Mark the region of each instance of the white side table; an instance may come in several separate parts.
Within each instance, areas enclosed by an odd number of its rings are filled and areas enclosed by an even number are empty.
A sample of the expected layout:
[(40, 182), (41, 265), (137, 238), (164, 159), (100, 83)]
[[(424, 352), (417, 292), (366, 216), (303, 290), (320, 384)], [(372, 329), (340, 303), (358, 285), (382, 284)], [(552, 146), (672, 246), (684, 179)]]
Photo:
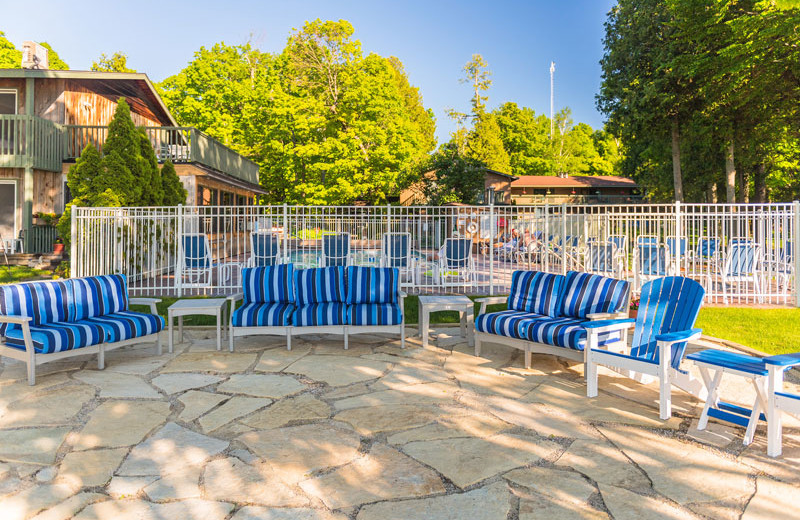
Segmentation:
[(467, 337), (469, 346), (474, 346), (474, 302), (465, 296), (453, 295), (455, 296), (419, 296), (419, 329), (422, 340), (423, 347), (428, 347), (430, 312), (447, 311), (458, 311), (460, 315), (461, 337)]
[(217, 320), (217, 350), (221, 350), (221, 332), (224, 325), (228, 335), (230, 332), (227, 328), (227, 304), (228, 300), (225, 298), (212, 298), (210, 299), (186, 299), (177, 301), (168, 308), (169, 344), (169, 352), (173, 353), (173, 318), (177, 317), (180, 339), (183, 342), (183, 316), (194, 315), (205, 315), (216, 316)]

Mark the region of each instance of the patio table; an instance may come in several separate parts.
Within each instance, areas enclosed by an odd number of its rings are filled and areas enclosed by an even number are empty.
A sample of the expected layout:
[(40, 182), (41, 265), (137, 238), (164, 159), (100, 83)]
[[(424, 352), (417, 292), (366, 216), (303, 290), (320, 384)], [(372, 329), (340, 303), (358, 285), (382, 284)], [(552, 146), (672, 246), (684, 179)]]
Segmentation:
[[(172, 304), (168, 309), (169, 345), (169, 352), (173, 353), (173, 318), (178, 317), (178, 323), (179, 335), (182, 342), (184, 338), (183, 329), (183, 316), (194, 315), (205, 315), (216, 316), (217, 320), (216, 330), (217, 342), (217, 350), (221, 350), (221, 332), (223, 327), (223, 323), (227, 323), (227, 304), (228, 300), (225, 298), (211, 298), (209, 299), (189, 299), (179, 300)], [(228, 329), (226, 334), (231, 334)]]
[(458, 311), (460, 315), (460, 329), (462, 337), (467, 337), (469, 346), (474, 346), (474, 302), (465, 296), (459, 295), (438, 295), (434, 296), (419, 296), (419, 332), (421, 336), (423, 347), (428, 347), (429, 325), (430, 313), (442, 311)]
[[(708, 393), (704, 407), (698, 423), (698, 430), (704, 430), (707, 425), (708, 418), (712, 417), (742, 426), (746, 426), (746, 432), (743, 441), (743, 445), (748, 445), (752, 442), (757, 424), (759, 420), (766, 420), (764, 413), (767, 407), (767, 381), (768, 371), (762, 358), (723, 350), (707, 349), (687, 355), (687, 359), (692, 360), (699, 370)], [(722, 377), (726, 373), (750, 380), (756, 392), (756, 397), (752, 409), (719, 400), (719, 387)]]

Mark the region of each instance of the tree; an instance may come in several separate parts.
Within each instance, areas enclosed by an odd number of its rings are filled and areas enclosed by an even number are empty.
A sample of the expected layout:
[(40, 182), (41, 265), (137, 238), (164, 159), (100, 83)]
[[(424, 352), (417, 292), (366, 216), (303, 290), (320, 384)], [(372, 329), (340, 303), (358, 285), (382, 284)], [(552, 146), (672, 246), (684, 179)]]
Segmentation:
[(259, 163), (261, 184), (267, 192), (262, 201), (316, 204), (346, 204), (358, 200), (381, 204), (418, 177), (421, 166), (435, 145), (435, 123), (431, 112), (425, 108), (418, 90), (411, 85), (399, 60), (372, 54), (364, 56), (350, 23), (314, 20), (291, 34), (282, 53), (277, 55), (262, 52), (248, 44), (232, 46), (221, 43), (199, 50), (190, 64), (178, 74), (166, 79), (160, 86), (165, 102), (180, 123), (197, 127)]
[(473, 116), (474, 118), (485, 111), (488, 96), (484, 94), (491, 87), (492, 80), (490, 79), (491, 73), (488, 69), (488, 64), (481, 54), (473, 54), (471, 60), (464, 66), (463, 71), (466, 76), (458, 81), (461, 83), (466, 83), (470, 84), (473, 90), (473, 96), (471, 101)]
[(116, 72), (133, 73), (137, 70), (127, 67), (127, 55), (119, 51), (118, 51), (110, 56), (108, 56), (103, 52), (97, 62), (92, 62), (91, 69), (93, 71), (110, 72)]
[(471, 158), (486, 165), (490, 169), (504, 173), (511, 173), (511, 166), (509, 156), (504, 147), (499, 126), (493, 114), (483, 112), (477, 118), (473, 128), (467, 138), (467, 146), (466, 155)]
[(4, 32), (0, 30), (0, 68), (21, 68), (22, 53), (6, 38)]
[(166, 206), (176, 206), (180, 204), (185, 204), (187, 195), (186, 190), (180, 181), (172, 162), (167, 160), (164, 164), (161, 170), (162, 193), (163, 197), (162, 204)]
[(422, 176), (421, 187), (428, 204), (435, 205), (440, 205), (450, 202), (458, 202), (468, 204), (477, 204), (479, 195), (483, 193), (485, 183), (485, 175), (486, 165), (475, 159), (461, 155), (451, 143), (441, 147), (430, 159), (425, 168), (426, 174)]

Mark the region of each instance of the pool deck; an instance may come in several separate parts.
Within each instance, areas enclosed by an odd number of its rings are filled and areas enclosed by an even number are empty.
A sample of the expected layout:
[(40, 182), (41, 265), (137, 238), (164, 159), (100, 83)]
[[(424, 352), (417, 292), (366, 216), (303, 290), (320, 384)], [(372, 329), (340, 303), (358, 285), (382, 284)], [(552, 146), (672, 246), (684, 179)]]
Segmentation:
[[(767, 458), (764, 425), (759, 426), (753, 446), (742, 447), (743, 429), (712, 421), (706, 433), (695, 430), (702, 403), (676, 389), (673, 419), (658, 420), (656, 384), (644, 386), (601, 369), (599, 398), (586, 399), (582, 368), (553, 357), (533, 355), (533, 369), (523, 370), (520, 351), (486, 344), (477, 358), (455, 328), (439, 327), (427, 349), (413, 336), (402, 351), (397, 338), (383, 335), (350, 337), (350, 350), (344, 351), (340, 337), (303, 336), (294, 340), (291, 352), (280, 337), (238, 338), (235, 353), (217, 352), (212, 329), (188, 329), (187, 342), (177, 344), (175, 354), (154, 355), (154, 345), (127, 347), (107, 353), (104, 372), (87, 356), (41, 365), (35, 388), (26, 385), (24, 365), (3, 359), (0, 371), (0, 519), (112, 519), (285, 520), (559, 519), (800, 518), (800, 421), (786, 416), (783, 457)], [(742, 404), (751, 403), (752, 391), (743, 379), (725, 379), (722, 395)], [(691, 349), (711, 346), (700, 342)]]

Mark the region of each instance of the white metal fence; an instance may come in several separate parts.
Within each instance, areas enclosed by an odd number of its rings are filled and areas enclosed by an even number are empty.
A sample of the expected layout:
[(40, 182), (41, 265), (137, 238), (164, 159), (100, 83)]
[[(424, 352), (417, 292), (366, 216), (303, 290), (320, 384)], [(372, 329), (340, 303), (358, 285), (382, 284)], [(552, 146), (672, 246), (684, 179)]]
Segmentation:
[[(385, 265), (399, 260), (387, 260), (392, 248), (408, 242), (408, 258), (391, 265), (403, 267), (403, 283), (411, 293), (438, 293), (503, 294), (509, 290), (512, 271), (523, 268), (564, 274), (569, 270), (596, 272), (632, 281), (635, 293), (649, 279), (665, 275), (683, 275), (702, 282), (710, 302), (741, 304), (795, 304), (798, 290), (795, 274), (800, 253), (796, 232), (800, 227), (800, 202), (788, 204), (747, 204), (577, 205), (408, 207), (386, 206), (359, 207), (309, 206), (229, 206), (129, 208), (74, 208), (71, 257), (74, 277), (122, 272), (128, 276), (133, 294), (159, 295), (228, 294), (238, 290), (242, 268), (255, 263), (252, 237), (266, 235), (277, 244), (280, 262), (293, 262), (298, 269), (332, 263), (327, 237), (349, 236), (346, 263), (353, 265)], [(468, 260), (445, 258), (458, 249), (445, 245), (449, 238), (472, 240)], [(405, 234), (407, 242), (393, 242), (386, 233)]]

